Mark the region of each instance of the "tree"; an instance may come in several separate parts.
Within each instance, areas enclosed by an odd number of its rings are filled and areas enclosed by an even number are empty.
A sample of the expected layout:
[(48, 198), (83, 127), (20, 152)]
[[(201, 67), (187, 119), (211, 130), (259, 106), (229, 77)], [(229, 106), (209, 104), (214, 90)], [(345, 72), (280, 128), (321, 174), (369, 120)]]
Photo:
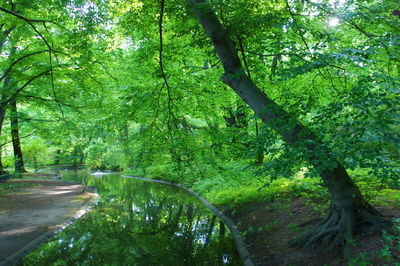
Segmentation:
[(16, 100), (13, 100), (10, 104), (10, 108), (11, 134), (13, 147), (14, 155), (14, 159), (15, 171), (17, 174), (26, 172), (24, 165), (24, 161), (23, 156), (20, 139), (18, 117), (17, 104)]
[[(15, 25), (7, 25), (9, 26), (5, 30), (0, 33), (0, 52), (1, 52), (3, 48), (9, 34), (15, 29)], [(6, 112), (6, 106), (4, 105), (0, 105), (0, 135), (1, 135), (3, 123)], [(3, 90), (5, 90), (7, 86), (9, 81), (6, 80), (10, 77), (8, 77), (5, 81), (4, 79), (4, 85), (2, 89), (1, 98), (1, 102), (5, 101), (7, 97)], [(0, 150), (0, 175), (4, 174), (5, 173), (3, 167), (1, 157), (1, 147)], [(2, 24), (3, 28), (4, 24)]]
[[(53, 142), (69, 148), (73, 143), (71, 134), (77, 113), (84, 109), (94, 109), (98, 104), (99, 97), (92, 97), (104, 89), (101, 75), (94, 72), (105, 67), (100, 56), (93, 56), (103, 52), (105, 42), (95, 41), (91, 42), (87, 40), (97, 35), (99, 31), (94, 28), (98, 25), (92, 22), (92, 13), (84, 11), (83, 7), (78, 5), (73, 8), (64, 1), (49, 1), (44, 3), (21, 0), (22, 1), (2, 1), (0, 8), (0, 29), (2, 29), (0, 36), (0, 49), (7, 50), (1, 62), (1, 74), (0, 81), (5, 81), (1, 91), (2, 100), (0, 104), (0, 124), (4, 118), (6, 109), (18, 98), (18, 105), (34, 107), (35, 111), (25, 112), (26, 116), (22, 123), (29, 124), (28, 128), (32, 128), (49, 139), (49, 130), (55, 132)], [(84, 149), (79, 142), (77, 147), (73, 149), (76, 153)], [(57, 126), (46, 126), (45, 123), (52, 123), (59, 122)], [(13, 138), (13, 142), (18, 147), (19, 138)], [(36, 106), (41, 110), (38, 115)], [(52, 12), (48, 12), (48, 8), (52, 8)], [(15, 137), (15, 127), (12, 132)], [(94, 58), (99, 61), (94, 63)], [(60, 140), (60, 135), (64, 137)], [(87, 93), (83, 94), (84, 89)]]
[[(370, 176), (382, 179), (396, 177), (390, 169), (398, 162), (398, 126), (394, 125), (398, 113), (395, 93), (398, 87), (399, 58), (395, 48), (400, 43), (394, 33), (398, 31), (398, 17), (389, 13), (376, 1), (364, 1), (360, 5), (348, 0), (349, 11), (341, 17), (345, 26), (335, 30), (326, 26), (326, 20), (345, 9), (333, 10), (326, 1), (302, 1), (214, 0), (163, 1), (139, 0), (123, 4), (116, 1), (37, 1), (19, 0), (14, 7), (6, 0), (0, 8), (1, 24), (0, 47), (5, 55), (0, 62), (4, 81), (0, 114), (0, 120), (15, 99), (18, 103), (22, 131), (33, 132), (60, 151), (61, 162), (84, 161), (88, 167), (139, 168), (150, 175), (203, 188), (203, 192), (225, 183), (242, 185), (253, 182), (257, 188), (280, 176), (290, 177), (301, 168), (307, 168), (311, 176), (318, 172), (331, 194), (332, 201), (329, 216), (298, 243), (306, 247), (325, 242), (334, 247), (350, 237), (359, 223), (369, 222), (379, 227), (387, 225), (386, 219), (367, 203), (348, 173), (355, 168), (373, 172)], [(378, 28), (369, 24), (375, 13), (383, 18)], [(274, 171), (273, 164), (286, 168), (288, 174)], [(217, 82), (222, 72), (225, 84)], [(189, 4), (192, 11), (188, 13), (183, 3)], [(51, 13), (46, 9), (48, 4), (53, 7)], [(266, 95), (261, 88), (269, 88)], [(11, 54), (13, 44), (17, 49)]]
[(268, 124), (283, 137), (285, 141), (303, 153), (308, 162), (317, 170), (329, 192), (331, 197), (331, 204), (329, 213), (323, 221), (298, 240), (297, 244), (304, 247), (317, 247), (320, 243), (327, 244), (332, 248), (351, 238), (357, 226), (364, 223), (369, 223), (381, 228), (389, 223), (378, 211), (365, 201), (358, 188), (348, 174), (344, 166), (337, 160), (333, 154), (320, 139), (320, 138), (267, 96), (247, 75), (238, 56), (235, 46), (227, 32), (223, 27), (209, 4), (204, 0), (190, 0), (188, 3), (197, 19), (210, 39), (223, 66), (225, 72), (222, 77), (223, 82), (232, 88), (264, 122)]
[(49, 157), (48, 148), (45, 142), (42, 138), (33, 136), (30, 139), (29, 143), (24, 146), (25, 156), (26, 154), (25, 159), (32, 161), (36, 172), (39, 168), (39, 163), (42, 163), (50, 160), (47, 158)]

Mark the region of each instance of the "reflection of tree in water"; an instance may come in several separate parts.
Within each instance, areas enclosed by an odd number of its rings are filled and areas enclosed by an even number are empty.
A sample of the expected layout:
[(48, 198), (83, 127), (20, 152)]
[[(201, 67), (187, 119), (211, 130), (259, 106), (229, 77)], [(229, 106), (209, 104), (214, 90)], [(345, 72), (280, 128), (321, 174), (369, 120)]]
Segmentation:
[(108, 177), (95, 180), (95, 184), (102, 195), (102, 201), (97, 209), (80, 222), (69, 228), (49, 244), (45, 246), (40, 254), (33, 254), (25, 261), (35, 263), (42, 263), (56, 257), (69, 263), (78, 263), (86, 265), (101, 263), (124, 265), (124, 264), (139, 265), (203, 265), (240, 264), (236, 254), (234, 244), (230, 237), (225, 235), (225, 226), (198, 201), (186, 193), (176, 188), (163, 185), (112, 177)]

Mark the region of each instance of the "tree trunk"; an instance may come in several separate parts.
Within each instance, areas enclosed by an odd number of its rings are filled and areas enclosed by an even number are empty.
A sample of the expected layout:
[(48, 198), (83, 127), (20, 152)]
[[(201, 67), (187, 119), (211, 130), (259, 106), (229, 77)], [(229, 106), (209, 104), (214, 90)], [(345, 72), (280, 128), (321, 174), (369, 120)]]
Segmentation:
[(58, 149), (56, 151), (55, 162), (54, 160), (54, 165), (59, 165), (60, 163), (61, 151), (62, 150)]
[[(264, 161), (264, 150), (265, 142), (264, 140), (260, 141), (260, 139), (258, 139), (257, 148), (257, 156), (256, 165), (262, 165)], [(256, 137), (259, 138), (259, 128), (257, 120), (255, 125), (256, 129)]]
[(85, 156), (85, 154), (82, 150), (80, 157), (79, 163), (81, 166), (84, 162)]
[[(0, 112), (0, 137), (2, 133), (2, 128), (7, 108), (7, 104), (6, 103), (7, 99), (7, 95), (6, 93), (9, 88), (8, 87), (10, 84), (11, 79), (9, 74), (5, 77), (4, 81), (1, 95)], [(2, 147), (0, 147), (0, 175), (6, 174), (2, 162)], [(0, 39), (0, 52), (8, 35), (15, 27), (11, 27), (9, 33), (5, 34), (4, 32), (4, 39)], [(12, 46), (12, 47), (10, 51), (10, 57), (14, 55), (16, 50), (16, 46)]]
[(18, 117), (16, 100), (14, 100), (10, 102), (10, 108), (11, 114), (10, 118), (11, 122), (11, 132), (14, 155), (15, 172), (18, 173), (22, 173), (26, 172), (24, 165), (23, 157), (20, 140), (19, 133)]
[(73, 167), (76, 168), (77, 168), (78, 164), (78, 159), (77, 161), (78, 153), (78, 149), (75, 145), (74, 147), (73, 154)]
[(33, 157), (34, 161), (34, 167), (36, 173), (38, 171), (38, 167), (37, 158), (36, 156)]
[[(6, 106), (1, 106), (0, 104), (0, 138), (2, 133), (2, 128), (6, 112)], [(2, 151), (3, 147), (0, 147), (0, 175), (6, 174), (5, 173), (4, 168), (2, 162)], [(2, 101), (4, 98), (6, 97), (2, 97)]]
[(214, 227), (216, 220), (216, 215), (213, 215), (211, 219), (211, 221), (209, 221), (209, 227), (207, 231), (206, 238), (204, 246), (207, 247), (209, 244), (212, 237)]
[(132, 167), (133, 165), (134, 160), (134, 156), (131, 149), (129, 145), (129, 130), (128, 126), (127, 121), (124, 121), (124, 123), (122, 127), (122, 129), (119, 129), (120, 137), (120, 141), (122, 142), (124, 153), (127, 159), (127, 167)]
[(350, 177), (345, 169), (332, 153), (311, 130), (304, 126), (293, 116), (272, 100), (259, 88), (252, 81), (245, 73), (235, 47), (228, 34), (221, 24), (213, 11), (205, 0), (188, 0), (194, 14), (210, 39), (222, 63), (225, 72), (222, 78), (224, 83), (230, 86), (249, 106), (261, 119), (280, 134), (286, 142), (304, 154), (309, 163), (317, 170), (329, 192), (331, 197), (331, 203), (330, 212), (326, 219), (298, 240), (297, 245), (305, 247), (315, 247), (322, 243), (328, 245), (332, 248), (343, 243), (347, 239), (351, 238), (356, 227), (360, 223), (371, 223), (380, 227), (386, 225), (387, 220), (377, 211), (364, 200), (358, 188)]
[(221, 220), (219, 223), (219, 237), (222, 238), (225, 236), (225, 225)]

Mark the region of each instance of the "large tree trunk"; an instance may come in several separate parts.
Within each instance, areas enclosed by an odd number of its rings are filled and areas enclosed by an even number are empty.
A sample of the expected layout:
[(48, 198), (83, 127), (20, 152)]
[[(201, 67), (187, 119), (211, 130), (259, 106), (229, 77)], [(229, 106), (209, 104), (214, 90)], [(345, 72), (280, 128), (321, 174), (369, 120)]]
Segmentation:
[(259, 88), (252, 81), (245, 73), (235, 47), (228, 34), (224, 29), (213, 11), (205, 0), (188, 0), (189, 4), (198, 20), (210, 39), (224, 67), (223, 82), (230, 86), (249, 106), (261, 119), (280, 134), (286, 142), (304, 154), (309, 163), (318, 171), (331, 196), (331, 204), (329, 216), (320, 224), (313, 228), (297, 242), (302, 247), (314, 247), (322, 243), (328, 245), (332, 248), (343, 243), (347, 239), (351, 238), (358, 224), (367, 222), (379, 226), (385, 225), (386, 221), (381, 214), (377, 211), (364, 200), (359, 190), (342, 165), (312, 131), (303, 125), (293, 116), (272, 100)]
[(10, 102), (10, 110), (11, 114), (10, 118), (11, 124), (11, 132), (13, 148), (14, 152), (14, 156), (15, 172), (18, 173), (22, 173), (26, 172), (24, 165), (23, 157), (20, 140), (19, 133), (18, 113), (17, 112), (17, 104), (15, 100), (14, 100)]

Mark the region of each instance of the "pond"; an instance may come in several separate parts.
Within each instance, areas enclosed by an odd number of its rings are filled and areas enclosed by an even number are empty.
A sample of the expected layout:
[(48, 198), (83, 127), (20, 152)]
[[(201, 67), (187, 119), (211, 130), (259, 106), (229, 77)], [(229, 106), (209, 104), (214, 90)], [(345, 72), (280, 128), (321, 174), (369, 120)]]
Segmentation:
[(105, 175), (91, 175), (84, 170), (62, 169), (61, 173), (64, 179), (85, 178), (90, 185), (96, 186), (100, 199), (97, 205), (86, 215), (57, 235), (52, 239), (24, 258), (22, 265), (241, 265), (236, 249), (228, 228), (197, 199), (182, 189), (167, 185), (126, 178), (117, 173), (109, 173)]

